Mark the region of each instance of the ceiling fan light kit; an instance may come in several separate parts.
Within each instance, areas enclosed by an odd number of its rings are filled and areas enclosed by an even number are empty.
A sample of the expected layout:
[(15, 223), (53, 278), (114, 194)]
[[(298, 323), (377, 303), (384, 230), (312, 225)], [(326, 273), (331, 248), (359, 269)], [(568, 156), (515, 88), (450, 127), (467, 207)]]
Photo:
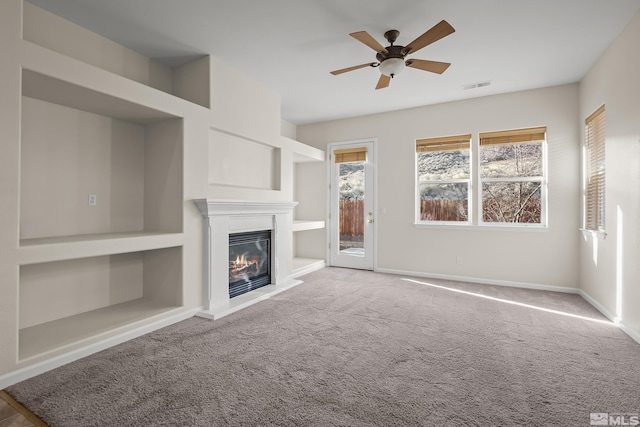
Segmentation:
[(392, 78), (399, 73), (404, 70), (405, 66), (404, 60), (400, 58), (390, 58), (385, 60), (380, 63), (379, 68), (380, 72), (384, 75), (392, 77)]
[(389, 30), (383, 35), (391, 45), (384, 47), (365, 31), (354, 32), (349, 35), (377, 52), (376, 56), (377, 62), (363, 64), (333, 71), (330, 73), (336, 75), (366, 67), (378, 67), (381, 73), (376, 89), (387, 88), (391, 79), (408, 67), (430, 72), (441, 74), (449, 67), (450, 63), (416, 59), (406, 59), (406, 55), (414, 53), (434, 42), (455, 32), (454, 28), (447, 22), (443, 20), (406, 46), (394, 45), (399, 34), (399, 30)]

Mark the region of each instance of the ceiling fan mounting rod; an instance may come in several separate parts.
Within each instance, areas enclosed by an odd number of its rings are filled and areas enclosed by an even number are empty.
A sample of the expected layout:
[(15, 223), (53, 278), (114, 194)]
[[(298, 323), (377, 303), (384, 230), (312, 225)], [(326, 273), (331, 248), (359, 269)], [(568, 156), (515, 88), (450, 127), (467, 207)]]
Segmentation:
[(388, 42), (389, 42), (392, 47), (393, 45), (399, 35), (399, 31), (397, 30), (390, 30), (384, 33), (385, 40), (386, 38)]

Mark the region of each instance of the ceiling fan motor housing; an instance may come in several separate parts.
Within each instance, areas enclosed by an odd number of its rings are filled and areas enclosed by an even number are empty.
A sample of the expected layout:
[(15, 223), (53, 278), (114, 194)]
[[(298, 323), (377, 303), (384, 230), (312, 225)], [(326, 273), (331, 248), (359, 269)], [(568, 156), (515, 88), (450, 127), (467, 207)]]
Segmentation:
[(393, 77), (404, 69), (404, 61), (405, 55), (403, 52), (404, 46), (397, 46), (391, 45), (386, 47), (387, 53), (383, 51), (377, 53), (376, 57), (380, 63), (379, 68), (382, 74)]
[(382, 62), (387, 59), (392, 58), (397, 58), (404, 59), (405, 55), (403, 52), (404, 46), (396, 46), (392, 45), (385, 48), (389, 52), (387, 53), (382, 51), (377, 53), (376, 57), (379, 62)]

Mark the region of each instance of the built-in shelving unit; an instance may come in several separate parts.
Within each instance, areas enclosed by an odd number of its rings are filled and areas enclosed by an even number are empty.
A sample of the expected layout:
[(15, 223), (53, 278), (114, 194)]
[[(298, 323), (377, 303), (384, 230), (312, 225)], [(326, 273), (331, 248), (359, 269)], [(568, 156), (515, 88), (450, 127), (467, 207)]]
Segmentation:
[(26, 265), (20, 266), (20, 306), (19, 359), (23, 360), (90, 339), (98, 339), (102, 335), (116, 332), (120, 328), (151, 321), (157, 316), (169, 313), (182, 305), (181, 296), (181, 246), (170, 248), (121, 253), (113, 255)]
[(112, 334), (168, 315), (182, 306), (183, 189), (183, 121), (178, 116), (23, 67), (22, 83), (20, 161), (20, 222), (17, 261), (19, 270), (18, 327), (18, 360), (22, 361)]
[[(298, 249), (297, 240), (300, 233), (322, 230), (325, 228), (325, 222), (322, 218), (324, 212), (313, 208), (307, 205), (310, 200), (307, 199), (310, 190), (313, 194), (311, 198), (317, 200), (318, 198), (323, 199), (323, 194), (314, 193), (313, 189), (308, 190), (305, 179), (299, 179), (298, 170), (304, 168), (310, 163), (319, 164), (325, 160), (325, 152), (316, 148), (301, 143), (293, 140), (288, 141), (293, 144), (294, 176), (294, 180), (296, 187), (294, 191), (294, 197), (299, 203), (294, 212), (294, 217), (292, 225), (294, 244), (294, 254), (292, 262), (292, 277), (298, 277), (326, 266), (325, 260), (321, 258), (311, 258), (299, 255), (302, 251)], [(319, 219), (306, 219), (314, 216)]]

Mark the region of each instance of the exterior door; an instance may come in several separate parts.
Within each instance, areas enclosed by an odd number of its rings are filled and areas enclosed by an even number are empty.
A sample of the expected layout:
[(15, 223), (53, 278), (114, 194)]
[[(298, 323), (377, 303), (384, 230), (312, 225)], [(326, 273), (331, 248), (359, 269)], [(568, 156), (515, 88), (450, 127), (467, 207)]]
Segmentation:
[(372, 270), (374, 266), (375, 231), (374, 198), (375, 190), (374, 186), (375, 160), (374, 141), (329, 144), (329, 172), (330, 178), (329, 195), (330, 199), (329, 238), (330, 265), (340, 267)]

